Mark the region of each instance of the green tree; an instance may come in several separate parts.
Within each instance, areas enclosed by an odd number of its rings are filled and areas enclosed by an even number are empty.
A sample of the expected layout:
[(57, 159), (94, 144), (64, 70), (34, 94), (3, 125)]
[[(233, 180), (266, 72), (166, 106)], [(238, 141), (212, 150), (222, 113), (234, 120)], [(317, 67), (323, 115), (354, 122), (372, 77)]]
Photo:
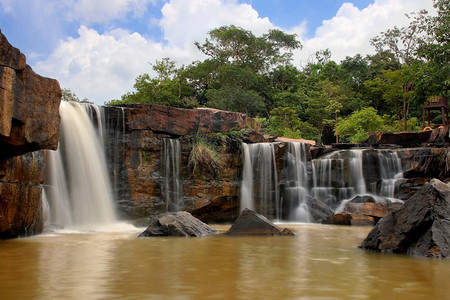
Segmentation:
[(80, 103), (94, 103), (89, 100), (90, 99), (84, 98), (80, 100), (74, 92), (73, 92), (68, 88), (62, 88), (62, 96), (61, 100), (64, 101), (72, 101)]
[(184, 68), (177, 69), (174, 61), (172, 61), (168, 58), (163, 58), (161, 61), (157, 60), (152, 66), (153, 71), (156, 73), (156, 77), (152, 77), (147, 73), (138, 76), (135, 81), (134, 87), (135, 91), (123, 95), (120, 100), (113, 100), (107, 103), (108, 104), (113, 105), (131, 103), (141, 103), (156, 104), (180, 107), (193, 107), (197, 105), (196, 101), (192, 97), (193, 92), (183, 76), (183, 72)]
[(384, 123), (383, 118), (378, 115), (376, 110), (372, 107), (369, 107), (353, 113), (346, 118), (341, 120), (335, 128), (335, 134), (339, 136), (344, 140), (354, 143), (363, 142), (367, 140), (369, 132), (373, 132), (382, 130)]

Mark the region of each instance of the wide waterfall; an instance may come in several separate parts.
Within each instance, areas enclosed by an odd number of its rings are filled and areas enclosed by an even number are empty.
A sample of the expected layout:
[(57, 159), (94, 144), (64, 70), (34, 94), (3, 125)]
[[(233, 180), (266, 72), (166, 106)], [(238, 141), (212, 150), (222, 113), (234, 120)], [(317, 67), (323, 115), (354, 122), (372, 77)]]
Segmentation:
[(243, 177), (241, 188), (241, 208), (252, 208), (265, 215), (276, 220), (300, 222), (312, 222), (309, 206), (312, 198), (320, 201), (336, 211), (340, 210), (345, 203), (357, 196), (370, 196), (377, 202), (396, 202), (395, 193), (396, 182), (403, 178), (401, 162), (396, 151), (389, 150), (361, 149), (344, 150), (336, 151), (317, 159), (311, 160), (308, 144), (292, 142), (287, 144), (284, 159), (280, 182), (278, 183), (273, 144), (267, 143), (243, 145), (244, 162)]
[(57, 151), (49, 151), (50, 170), (49, 175), (49, 186), (45, 189), (49, 208), (49, 216), (47, 223), (58, 227), (82, 229), (98, 229), (102, 227), (111, 225), (116, 222), (116, 218), (110, 181), (107, 171), (103, 145), (83, 105), (73, 102), (61, 102), (60, 111), (61, 118), (60, 143)]
[(182, 209), (182, 187), (180, 173), (180, 156), (181, 158), (180, 141), (177, 139), (172, 139), (164, 138), (163, 141), (163, 148), (161, 154), (162, 155), (161, 160), (162, 174), (164, 181), (162, 187), (162, 193), (165, 201), (166, 207), (166, 211), (178, 211)]

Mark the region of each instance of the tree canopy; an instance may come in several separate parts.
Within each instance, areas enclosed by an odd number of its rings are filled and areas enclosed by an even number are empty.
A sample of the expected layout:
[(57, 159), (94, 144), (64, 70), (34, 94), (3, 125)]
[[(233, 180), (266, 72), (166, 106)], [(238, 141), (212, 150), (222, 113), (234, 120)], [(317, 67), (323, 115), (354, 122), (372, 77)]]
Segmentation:
[(410, 24), (402, 28), (395, 27), (379, 34), (370, 41), (377, 52), (373, 55), (347, 57), (339, 63), (332, 60), (330, 49), (324, 49), (317, 52), (314, 60), (302, 68), (294, 67), (292, 51), (303, 48), (296, 36), (276, 29), (256, 37), (252, 32), (236, 26), (223, 26), (209, 31), (209, 37), (194, 45), (207, 57), (202, 61), (195, 61), (188, 65), (177, 68), (175, 62), (169, 58), (158, 60), (151, 66), (156, 76), (145, 74), (137, 76), (133, 91), (124, 95), (118, 100), (112, 100), (107, 104), (140, 103), (149, 103), (182, 107), (202, 106), (246, 113), (261, 120), (265, 131), (272, 134), (313, 139), (325, 143), (337, 141), (360, 141), (367, 136), (367, 131), (388, 130), (408, 130), (420, 128), (417, 121), (422, 115), (422, 107), (431, 96), (447, 95), (450, 84), (450, 0), (433, 0), (437, 13), (433, 17), (424, 10), (409, 14)]

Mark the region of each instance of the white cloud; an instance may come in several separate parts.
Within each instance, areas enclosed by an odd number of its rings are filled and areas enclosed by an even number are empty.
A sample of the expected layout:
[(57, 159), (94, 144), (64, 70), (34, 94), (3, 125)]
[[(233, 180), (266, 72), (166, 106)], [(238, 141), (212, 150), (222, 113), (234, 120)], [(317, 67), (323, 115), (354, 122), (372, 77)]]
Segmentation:
[(305, 48), (300, 52), (296, 52), (295, 58), (297, 63), (304, 65), (316, 51), (329, 48), (335, 61), (339, 62), (347, 56), (353, 56), (359, 53), (363, 55), (374, 53), (374, 49), (370, 44), (370, 39), (378, 35), (382, 32), (394, 26), (402, 27), (409, 25), (409, 21), (404, 14), (423, 9), (433, 11), (431, 0), (376, 0), (366, 8), (360, 10), (351, 3), (344, 3), (333, 18), (322, 22), (322, 26), (317, 29), (313, 38), (301, 40)]
[(91, 28), (82, 25), (78, 30), (79, 38), (69, 38), (61, 42), (52, 54), (44, 61), (38, 62), (34, 67), (38, 73), (55, 78), (59, 81), (62, 87), (69, 88), (81, 98), (85, 97), (100, 104), (112, 99), (118, 99), (122, 95), (132, 90), (135, 78), (142, 73), (153, 73), (149, 63), (154, 63), (157, 58), (169, 57), (179, 64), (187, 64), (204, 57), (194, 45), (194, 41), (203, 42), (207, 35), (207, 31), (218, 26), (234, 24), (252, 31), (256, 34), (261, 34), (274, 27), (267, 18), (259, 18), (258, 13), (247, 4), (238, 4), (234, 1), (207, 0), (197, 1), (172, 0), (164, 5), (162, 12), (163, 17), (159, 22), (164, 34), (165, 44), (147, 39), (139, 33), (132, 33), (123, 29), (115, 29), (102, 34)]
[(88, 0), (74, 0), (67, 2), (67, 10), (66, 14), (69, 19), (80, 21), (86, 24), (99, 23), (104, 23), (112, 20), (125, 18), (128, 13), (132, 12), (136, 18), (143, 15), (149, 3), (155, 3), (156, 0), (94, 0), (96, 1)]
[(235, 1), (227, 0), (203, 0), (197, 1), (172, 0), (163, 6), (162, 11), (163, 17), (159, 23), (164, 33), (164, 37), (170, 44), (185, 47), (196, 41), (201, 42), (205, 39), (209, 30), (225, 25), (235, 25), (250, 30), (257, 35), (267, 32), (267, 30), (275, 27), (270, 22), (268, 18), (260, 18), (257, 11), (247, 4), (239, 4)]
[[(161, 8), (162, 18), (157, 22), (163, 33), (164, 42), (153, 41), (142, 34), (118, 28), (102, 33), (86, 26), (80, 26), (78, 31), (79, 37), (63, 39), (49, 57), (33, 66), (38, 73), (57, 79), (63, 87), (70, 88), (81, 98), (85, 97), (100, 104), (112, 99), (118, 99), (121, 95), (131, 91), (136, 77), (143, 73), (153, 73), (149, 64), (168, 56), (179, 64), (187, 64), (204, 57), (194, 46), (194, 41), (203, 42), (208, 31), (219, 26), (233, 24), (251, 31), (257, 35), (265, 33), (272, 28), (277, 28), (266, 18), (261, 18), (249, 4), (240, 4), (235, 0), (170, 0)], [(297, 33), (305, 48), (295, 53), (295, 64), (302, 65), (318, 50), (329, 48), (337, 62), (349, 56), (359, 53), (363, 55), (374, 52), (368, 41), (379, 33), (395, 26), (406, 26), (408, 22), (403, 13), (432, 8), (431, 0), (424, 6), (423, 0), (376, 0), (365, 9), (359, 9), (350, 3), (344, 3), (334, 17), (324, 21), (316, 31), (314, 38), (305, 39), (306, 21), (286, 31)], [(92, 8), (92, 13), (99, 10), (107, 2), (111, 9), (111, 13), (108, 18), (114, 18), (120, 15), (118, 9), (124, 4), (128, 12), (132, 11), (139, 5), (149, 1), (125, 0), (115, 2), (105, 1)], [(85, 10), (81, 15), (92, 21), (98, 20)], [(76, 0), (81, 4), (88, 0)], [(155, 20), (149, 20), (153, 25)]]

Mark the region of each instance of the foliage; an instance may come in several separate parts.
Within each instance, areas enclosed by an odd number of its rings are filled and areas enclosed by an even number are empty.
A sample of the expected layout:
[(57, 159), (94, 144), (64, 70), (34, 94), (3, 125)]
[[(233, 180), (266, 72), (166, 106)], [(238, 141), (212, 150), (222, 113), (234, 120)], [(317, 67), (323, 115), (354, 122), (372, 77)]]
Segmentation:
[(355, 143), (367, 141), (369, 132), (381, 131), (383, 128), (384, 122), (383, 118), (378, 115), (376, 109), (369, 107), (353, 113), (348, 117), (340, 121), (339, 123), (335, 128), (335, 133), (340, 136), (343, 140)]
[(223, 164), (223, 160), (222, 157), (214, 146), (210, 143), (205, 135), (198, 134), (190, 138), (192, 147), (191, 152), (189, 158), (188, 166), (192, 169), (192, 174), (196, 177), (201, 177), (202, 175), (209, 174), (214, 177), (216, 177), (220, 175)]
[(63, 88), (61, 89), (62, 93), (62, 97), (61, 100), (64, 101), (68, 101), (66, 102), (72, 101), (80, 103), (93, 103), (86, 98), (83, 98), (81, 101), (76, 95), (76, 94), (69, 89), (67, 88)]
[[(208, 58), (177, 68), (175, 63), (167, 57), (151, 66), (155, 76), (143, 74), (136, 78), (135, 90), (122, 96), (121, 100), (113, 100), (109, 104), (132, 103), (152, 103), (182, 107), (206, 106), (226, 110), (243, 112), (262, 121), (263, 130), (268, 133), (287, 137), (313, 139), (322, 143), (332, 143), (340, 138), (344, 141), (360, 141), (366, 138), (369, 130), (419, 130), (417, 119), (422, 117), (422, 106), (430, 96), (448, 93), (450, 82), (450, 52), (449, 39), (450, 7), (449, 0), (433, 0), (437, 15), (431, 16), (424, 10), (407, 15), (411, 23), (401, 28), (395, 27), (381, 33), (370, 41), (376, 51), (375, 55), (347, 57), (339, 63), (332, 60), (330, 49), (317, 51), (306, 66), (298, 68), (291, 64), (293, 51), (302, 47), (296, 36), (277, 30), (271, 30), (257, 37), (250, 31), (234, 26), (223, 26), (211, 30), (203, 43), (195, 43), (196, 47)], [(238, 149), (245, 133), (238, 129), (234, 138), (230, 138), (231, 133), (213, 134), (204, 137), (205, 145), (219, 153), (224, 147)]]

